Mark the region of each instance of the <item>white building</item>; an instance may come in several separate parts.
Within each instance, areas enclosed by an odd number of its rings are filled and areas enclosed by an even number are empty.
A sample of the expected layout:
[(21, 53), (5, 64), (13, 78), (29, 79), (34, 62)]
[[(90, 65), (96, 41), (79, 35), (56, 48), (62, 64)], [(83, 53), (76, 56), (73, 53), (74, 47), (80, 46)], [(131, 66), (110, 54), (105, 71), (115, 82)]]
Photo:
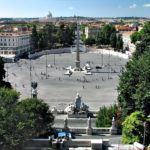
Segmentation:
[(131, 44), (131, 40), (130, 36), (134, 33), (132, 32), (122, 32), (123, 46), (124, 48), (128, 47), (130, 52), (133, 53), (136, 49), (136, 45), (132, 43)]
[(85, 33), (86, 39), (90, 37), (95, 37), (100, 30), (100, 26), (96, 27), (98, 26), (94, 27), (85, 27)]
[(28, 51), (31, 49), (31, 32), (0, 32), (0, 56), (5, 57), (12, 57), (19, 56)]

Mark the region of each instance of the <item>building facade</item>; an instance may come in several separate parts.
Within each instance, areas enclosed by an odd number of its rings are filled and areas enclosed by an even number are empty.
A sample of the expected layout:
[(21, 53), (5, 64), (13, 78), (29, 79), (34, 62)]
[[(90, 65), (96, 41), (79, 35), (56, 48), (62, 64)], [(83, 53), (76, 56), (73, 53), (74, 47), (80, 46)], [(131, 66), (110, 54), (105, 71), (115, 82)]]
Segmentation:
[(31, 49), (31, 35), (32, 33), (28, 31), (24, 32), (0, 32), (0, 56), (5, 57), (13, 57), (17, 56), (18, 57), (25, 53), (26, 52), (30, 51)]
[(135, 32), (121, 32), (123, 41), (123, 47), (124, 49), (128, 48), (131, 53), (135, 52), (136, 48), (136, 45), (132, 43), (131, 44), (131, 40), (130, 36)]
[(85, 27), (85, 35), (86, 39), (90, 37), (95, 37), (100, 30), (100, 26), (97, 27), (93, 26), (95, 27), (90, 26), (92, 27)]

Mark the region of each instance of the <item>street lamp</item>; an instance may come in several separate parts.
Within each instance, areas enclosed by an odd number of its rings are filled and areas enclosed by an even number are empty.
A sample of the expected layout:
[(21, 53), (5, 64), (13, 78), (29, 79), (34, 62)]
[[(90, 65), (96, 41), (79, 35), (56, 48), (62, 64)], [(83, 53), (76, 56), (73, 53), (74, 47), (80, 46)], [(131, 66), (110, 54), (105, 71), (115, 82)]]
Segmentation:
[(48, 79), (47, 70), (47, 64), (48, 66), (47, 61), (47, 50), (46, 52), (46, 79)]
[(8, 75), (9, 77), (8, 71), (8, 67), (9, 69), (8, 65), (6, 66), (7, 72), (7, 83), (8, 81)]
[(108, 79), (110, 79), (110, 51), (109, 49), (109, 53), (108, 64)]
[(28, 56), (29, 54), (30, 65), (29, 70), (30, 68), (30, 87), (31, 85), (30, 90), (30, 95), (32, 99), (32, 85), (31, 87), (32, 81), (32, 70), (31, 59), (30, 50), (29, 52)]
[(143, 141), (143, 145), (145, 145), (145, 141), (146, 133), (146, 122), (143, 123), (144, 130)]
[(55, 51), (54, 53), (54, 66), (55, 64)]

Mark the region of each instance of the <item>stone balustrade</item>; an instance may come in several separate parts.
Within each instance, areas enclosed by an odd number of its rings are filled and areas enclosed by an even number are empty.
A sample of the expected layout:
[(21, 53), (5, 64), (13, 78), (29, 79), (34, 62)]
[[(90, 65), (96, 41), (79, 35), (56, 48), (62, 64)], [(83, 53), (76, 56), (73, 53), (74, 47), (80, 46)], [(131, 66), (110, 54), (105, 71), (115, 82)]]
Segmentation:
[[(92, 134), (110, 134), (110, 132), (111, 128), (92, 128)], [(80, 134), (86, 134), (86, 131), (87, 127), (69, 127), (69, 131), (73, 133)], [(56, 130), (61, 131), (64, 129), (59, 127), (57, 127), (59, 128), (55, 127)], [(117, 129), (115, 134), (117, 134), (118, 130)]]

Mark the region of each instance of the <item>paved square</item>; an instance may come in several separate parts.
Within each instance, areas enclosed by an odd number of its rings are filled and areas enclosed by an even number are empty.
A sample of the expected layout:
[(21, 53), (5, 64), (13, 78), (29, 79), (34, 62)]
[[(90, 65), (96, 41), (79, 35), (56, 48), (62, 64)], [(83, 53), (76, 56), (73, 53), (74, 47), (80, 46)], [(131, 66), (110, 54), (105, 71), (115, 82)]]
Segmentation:
[[(127, 59), (120, 58), (116, 56), (114, 56), (107, 54), (103, 55), (103, 62), (105, 66), (103, 69), (99, 69), (99, 73), (93, 73), (93, 75), (86, 75), (82, 72), (75, 72), (71, 77), (63, 74), (67, 71), (63, 68), (70, 66), (75, 67), (75, 61), (76, 53), (67, 53), (65, 54), (55, 54), (47, 55), (48, 73), (48, 79), (43, 75), (46, 71), (46, 57), (45, 55), (35, 60), (31, 60), (32, 70), (32, 81), (38, 81), (38, 98), (42, 99), (49, 104), (51, 108), (55, 106), (61, 109), (65, 107), (69, 104), (73, 102), (77, 92), (82, 96), (82, 100), (88, 105), (90, 106), (90, 110), (97, 111), (100, 106), (113, 104), (117, 98), (117, 90), (116, 90), (118, 82), (118, 76), (121, 69), (126, 63)], [(20, 98), (30, 97), (31, 93), (30, 80), (30, 60), (19, 60), (19, 62), (17, 63), (6, 64), (4, 69), (8, 70), (8, 77), (6, 77), (6, 80), (10, 81), (13, 86), (16, 90), (20, 92)], [(88, 62), (94, 69), (91, 71), (96, 72), (98, 71), (94, 68), (98, 65), (102, 65), (102, 54), (98, 53), (81, 53), (80, 58), (81, 56), (81, 66), (84, 66)], [(110, 61), (110, 67), (108, 64)], [(107, 79), (110, 77), (112, 79)], [(110, 55), (110, 60), (109, 58)], [(112, 73), (107, 73), (110, 72)]]

